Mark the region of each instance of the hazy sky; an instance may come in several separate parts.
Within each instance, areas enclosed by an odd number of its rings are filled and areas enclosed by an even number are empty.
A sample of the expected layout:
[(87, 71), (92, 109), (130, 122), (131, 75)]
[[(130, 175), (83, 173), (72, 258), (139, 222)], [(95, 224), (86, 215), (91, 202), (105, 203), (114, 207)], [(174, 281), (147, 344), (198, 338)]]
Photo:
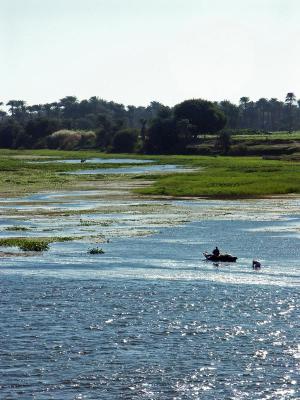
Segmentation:
[(155, 100), (171, 106), (187, 98), (203, 98), (211, 100), (228, 99), (236, 103), (243, 95), (255, 100), (261, 97), (284, 99), (287, 92), (292, 91), (300, 99), (300, 0), (0, 0), (0, 41), (1, 61), (0, 66), (1, 86), (0, 101), (6, 102), (10, 99), (24, 99), (30, 104), (55, 101), (67, 95), (74, 95), (81, 99), (95, 96), (127, 104), (146, 105)]

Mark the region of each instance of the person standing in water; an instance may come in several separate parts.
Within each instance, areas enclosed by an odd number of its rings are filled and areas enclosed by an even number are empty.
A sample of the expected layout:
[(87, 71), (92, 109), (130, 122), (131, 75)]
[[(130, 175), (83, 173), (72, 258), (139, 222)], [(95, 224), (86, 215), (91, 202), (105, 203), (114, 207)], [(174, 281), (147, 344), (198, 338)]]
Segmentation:
[(217, 246), (216, 247), (212, 252), (213, 255), (215, 256), (219, 256), (220, 254), (220, 252)]
[(253, 260), (252, 264), (252, 268), (255, 269), (260, 269), (261, 267), (261, 263), (259, 261), (255, 260)]

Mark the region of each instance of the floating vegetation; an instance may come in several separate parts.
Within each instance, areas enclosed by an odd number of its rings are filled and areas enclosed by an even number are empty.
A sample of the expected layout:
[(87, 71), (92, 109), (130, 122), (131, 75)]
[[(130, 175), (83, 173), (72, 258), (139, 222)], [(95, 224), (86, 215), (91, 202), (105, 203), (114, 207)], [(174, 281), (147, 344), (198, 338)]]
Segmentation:
[(29, 228), (22, 226), (8, 226), (10, 227), (6, 227), (5, 230), (8, 231), (25, 231), (29, 230)]
[(111, 225), (112, 221), (102, 221), (90, 220), (86, 220), (80, 219), (80, 225), (83, 226), (91, 226), (96, 225), (103, 226), (107, 226)]
[(36, 251), (40, 252), (43, 251), (47, 251), (49, 248), (49, 243), (45, 241), (36, 241), (33, 240), (25, 242), (19, 244), (19, 248), (24, 251)]
[(88, 253), (93, 255), (96, 254), (104, 254), (104, 252), (102, 248), (99, 248), (98, 247), (94, 248), (88, 249)]
[(74, 238), (70, 237), (43, 238), (22, 238), (0, 238), (0, 246), (5, 247), (17, 247), (24, 251), (39, 251), (37, 252), (46, 251), (49, 249), (49, 244), (55, 242), (61, 242), (74, 240)]

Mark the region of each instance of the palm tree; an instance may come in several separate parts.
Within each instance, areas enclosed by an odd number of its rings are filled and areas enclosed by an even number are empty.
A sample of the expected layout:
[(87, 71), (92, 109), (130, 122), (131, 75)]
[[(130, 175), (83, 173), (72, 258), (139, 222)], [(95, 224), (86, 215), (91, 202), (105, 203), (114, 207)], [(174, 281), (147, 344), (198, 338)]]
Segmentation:
[(281, 103), (277, 98), (271, 98), (269, 101), (270, 111), (271, 127), (271, 131), (274, 131), (279, 129), (283, 105), (282, 101)]
[(240, 98), (240, 107), (242, 111), (242, 127), (247, 127), (248, 123), (247, 122), (247, 113), (249, 102), (250, 101), (249, 97), (248, 97), (245, 96)]
[(262, 124), (260, 127), (264, 132), (266, 129), (266, 119), (265, 117), (268, 110), (268, 106), (269, 104), (267, 99), (265, 98), (260, 98), (256, 103), (257, 106), (261, 114), (262, 119), (261, 117)]
[(244, 111), (247, 107), (248, 102), (249, 104), (250, 98), (245, 96), (243, 97), (241, 97), (240, 100), (240, 105), (243, 107)]
[(9, 109), (9, 110), (12, 116), (14, 116), (16, 106), (16, 102), (18, 101), (15, 100), (11, 100), (7, 102), (6, 105), (7, 106), (11, 107)]
[(29, 106), (27, 107), (27, 111), (29, 111), (29, 113), (34, 114), (32, 113), (37, 113), (37, 115), (40, 115), (40, 113), (42, 109), (42, 105), (41, 104), (37, 104), (35, 105)]
[(59, 100), (59, 105), (63, 112), (64, 117), (69, 118), (71, 118), (75, 116), (76, 112), (76, 106), (78, 105), (78, 101), (76, 97), (74, 96), (67, 96)]
[(6, 105), (10, 107), (10, 110), (11, 116), (21, 118), (19, 119), (23, 118), (26, 112), (26, 102), (22, 100), (10, 100)]
[(227, 127), (235, 129), (237, 127), (239, 116), (239, 111), (240, 113), (239, 107), (227, 100), (222, 100), (218, 105), (227, 117)]
[(296, 101), (296, 97), (294, 93), (292, 92), (288, 92), (290, 93), (287, 93), (285, 101), (288, 104), (292, 104)]
[(288, 132), (291, 133), (292, 133), (293, 123), (293, 111), (292, 113), (293, 104), (295, 103), (296, 99), (296, 97), (294, 93), (293, 92), (289, 92), (286, 96), (285, 103), (287, 105), (288, 109), (288, 119), (289, 123)]

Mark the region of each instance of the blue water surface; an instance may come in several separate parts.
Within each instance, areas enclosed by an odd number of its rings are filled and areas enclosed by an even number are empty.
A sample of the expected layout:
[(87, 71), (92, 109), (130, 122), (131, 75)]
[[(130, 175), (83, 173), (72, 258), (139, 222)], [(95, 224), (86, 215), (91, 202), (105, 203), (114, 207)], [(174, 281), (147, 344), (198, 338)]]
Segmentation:
[[(153, 234), (144, 237), (114, 238), (101, 245), (106, 254), (93, 256), (86, 253), (88, 244), (80, 241), (53, 244), (49, 252), (35, 257), (3, 259), (0, 270), (0, 317), (2, 334), (0, 360), (0, 397), (4, 399), (244, 399), (299, 399), (300, 342), (299, 287), (300, 280), (299, 215), (292, 215), (278, 220), (233, 220), (207, 219), (156, 230)], [(214, 265), (203, 260), (202, 252), (216, 246), (239, 257), (237, 263)], [(264, 266), (260, 271), (253, 271), (250, 265), (253, 257), (259, 258)]]

